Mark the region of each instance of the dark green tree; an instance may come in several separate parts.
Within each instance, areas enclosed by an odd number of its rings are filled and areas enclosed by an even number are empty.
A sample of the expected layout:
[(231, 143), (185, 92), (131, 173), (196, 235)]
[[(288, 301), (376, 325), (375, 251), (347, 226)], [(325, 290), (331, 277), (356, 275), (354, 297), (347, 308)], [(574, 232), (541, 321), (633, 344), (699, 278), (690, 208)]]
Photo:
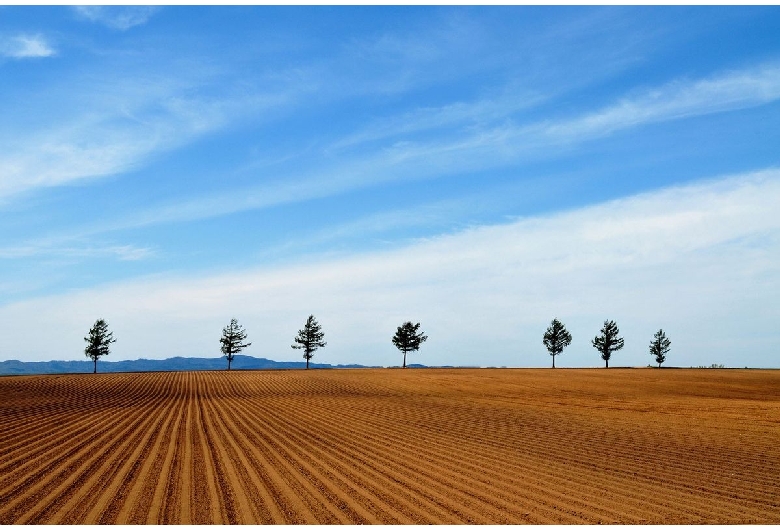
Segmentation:
[(666, 354), (669, 352), (671, 343), (661, 328), (659, 331), (654, 334), (654, 339), (650, 344), (650, 354), (654, 355), (660, 369), (662, 363), (666, 360)]
[(601, 358), (606, 362), (606, 368), (613, 352), (617, 351), (623, 348), (625, 339), (618, 337), (619, 331), (618, 327), (614, 321), (609, 321), (605, 321), (600, 336), (596, 336), (592, 341), (592, 345), (601, 353)]
[(230, 324), (223, 329), (220, 341), (222, 354), (227, 358), (228, 364), (228, 371), (230, 370), (232, 361), (234, 360), (234, 356), (252, 343), (245, 343), (247, 336), (246, 332), (236, 319), (231, 319)]
[(309, 369), (309, 362), (317, 348), (325, 347), (327, 343), (323, 341), (324, 335), (319, 324), (313, 315), (310, 315), (307, 320), (303, 329), (298, 331), (298, 335), (294, 338), (295, 344), (291, 345), (292, 349), (304, 349), (303, 357), (306, 361), (306, 369)]
[(110, 344), (116, 341), (112, 332), (108, 332), (108, 323), (103, 319), (98, 319), (91, 328), (87, 337), (83, 337), (87, 344), (85, 351), (85, 355), (91, 359), (94, 364), (93, 373), (96, 373), (96, 364), (99, 357), (110, 354)]
[(426, 341), (428, 337), (421, 331), (418, 332), (421, 323), (413, 324), (409, 320), (397, 328), (396, 332), (392, 339), (393, 344), (404, 354), (403, 361), (403, 368), (406, 368), (406, 353), (413, 351), (418, 351), (422, 343)]
[(562, 353), (563, 349), (571, 344), (572, 338), (571, 334), (567, 331), (564, 325), (555, 317), (545, 332), (543, 339), (543, 343), (552, 357), (552, 368), (555, 368), (555, 356), (556, 356)]

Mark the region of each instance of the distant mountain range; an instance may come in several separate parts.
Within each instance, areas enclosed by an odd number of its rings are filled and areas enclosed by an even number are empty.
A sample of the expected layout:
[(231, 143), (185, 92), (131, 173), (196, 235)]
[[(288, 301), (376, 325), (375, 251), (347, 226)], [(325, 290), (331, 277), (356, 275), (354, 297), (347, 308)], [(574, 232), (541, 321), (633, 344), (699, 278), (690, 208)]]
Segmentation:
[[(115, 361), (99, 360), (97, 365), (98, 373), (169, 371), (227, 370), (227, 360), (223, 357), (199, 358), (174, 357), (162, 360), (146, 359)], [(88, 360), (80, 361), (62, 361), (24, 362), (16, 360), (0, 361), (0, 375), (55, 374), (78, 373), (93, 373), (93, 362)], [(303, 369), (306, 365), (305, 361), (285, 362), (279, 362), (263, 358), (259, 358), (243, 355), (236, 355), (231, 365), (231, 370), (262, 369)], [(322, 369), (343, 368), (371, 368), (368, 366), (355, 364), (341, 365), (310, 363), (310, 368)]]

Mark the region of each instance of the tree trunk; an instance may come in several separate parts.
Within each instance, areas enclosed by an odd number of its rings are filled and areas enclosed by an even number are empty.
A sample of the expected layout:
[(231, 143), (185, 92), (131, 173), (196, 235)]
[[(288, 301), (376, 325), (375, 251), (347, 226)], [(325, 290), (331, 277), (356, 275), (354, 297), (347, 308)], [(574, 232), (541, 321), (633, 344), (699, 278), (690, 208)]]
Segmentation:
[(93, 374), (97, 373), (96, 372), (96, 366), (97, 358), (94, 358), (93, 361), (94, 363)]
[(228, 366), (227, 370), (230, 371), (231, 367), (231, 360), (232, 359), (228, 358)]
[(404, 350), (403, 366), (403, 368), (406, 368), (406, 353)]
[(658, 368), (660, 369), (661, 368), (661, 364), (659, 361)]
[(604, 367), (608, 368), (608, 360), (609, 359), (605, 360), (606, 366)]
[(309, 359), (307, 356), (306, 361), (306, 368), (308, 371), (309, 367)]
[(555, 355), (553, 355), (552, 358), (552, 367), (554, 370), (555, 366)]

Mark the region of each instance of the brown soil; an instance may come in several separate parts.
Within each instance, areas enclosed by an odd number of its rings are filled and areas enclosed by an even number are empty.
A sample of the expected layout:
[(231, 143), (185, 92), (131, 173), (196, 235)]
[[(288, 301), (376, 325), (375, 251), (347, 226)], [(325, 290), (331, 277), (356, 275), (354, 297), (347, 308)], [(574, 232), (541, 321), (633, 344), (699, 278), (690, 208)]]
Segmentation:
[(586, 369), (379, 369), (371, 370), (253, 371), (3, 377), (0, 385), (0, 524), (27, 523), (181, 523), (352, 523), (537, 523), (747, 523), (780, 524), (780, 370)]

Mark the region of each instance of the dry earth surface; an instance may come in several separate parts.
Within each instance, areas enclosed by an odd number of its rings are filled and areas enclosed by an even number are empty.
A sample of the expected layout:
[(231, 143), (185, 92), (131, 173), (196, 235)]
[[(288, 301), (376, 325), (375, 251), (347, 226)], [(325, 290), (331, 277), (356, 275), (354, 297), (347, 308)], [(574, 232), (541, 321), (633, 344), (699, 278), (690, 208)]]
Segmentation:
[(780, 371), (691, 369), (375, 369), (359, 370), (192, 372), (0, 377), (0, 523), (709, 523), (780, 523)]

